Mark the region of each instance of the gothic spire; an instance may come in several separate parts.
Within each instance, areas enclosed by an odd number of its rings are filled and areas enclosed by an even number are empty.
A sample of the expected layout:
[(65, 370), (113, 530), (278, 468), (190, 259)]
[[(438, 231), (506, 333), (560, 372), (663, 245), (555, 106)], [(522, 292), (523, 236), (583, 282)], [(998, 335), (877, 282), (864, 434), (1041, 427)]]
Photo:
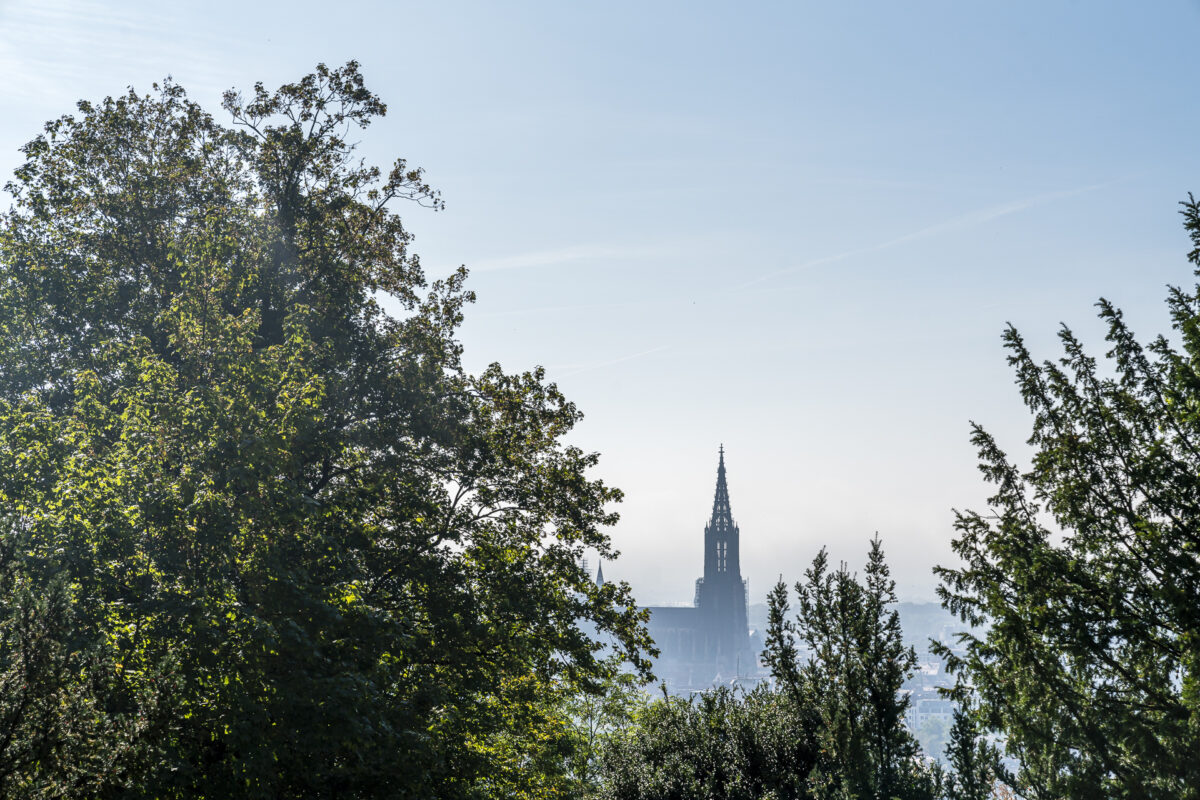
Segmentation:
[(722, 444), (719, 450), (719, 461), (712, 517), (709, 526), (715, 529), (732, 529), (734, 525), (732, 517), (727, 486)]

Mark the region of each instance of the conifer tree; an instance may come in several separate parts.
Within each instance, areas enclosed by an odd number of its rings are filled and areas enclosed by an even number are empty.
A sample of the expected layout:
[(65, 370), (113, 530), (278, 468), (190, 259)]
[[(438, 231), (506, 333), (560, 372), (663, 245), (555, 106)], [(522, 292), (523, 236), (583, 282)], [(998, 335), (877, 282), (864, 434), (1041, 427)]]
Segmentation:
[(950, 768), (945, 778), (945, 800), (987, 800), (992, 797), (995, 786), (1002, 773), (997, 750), (982, 738), (968, 712), (955, 708), (950, 737), (945, 754)]
[[(1097, 303), (1110, 346), (1101, 365), (1066, 326), (1061, 329), (1062, 357), (1038, 363), (1014, 327), (1003, 334), (1020, 393), (1032, 415), (1033, 463), (1022, 471), (980, 425), (972, 427), (984, 477), (996, 487), (987, 513), (968, 511), (957, 514), (954, 547), (963, 564), (939, 569), (943, 603), (970, 626), (983, 626), (983, 633), (961, 633), (962, 656), (943, 650), (964, 683), (957, 694), (972, 698), (987, 729), (1002, 735), (1008, 754), (1019, 760), (1016, 791), (1029, 798), (1200, 798), (1200, 494), (1200, 285), (1169, 289), (1167, 301), (1174, 333), (1141, 344), (1116, 306), (1103, 299)], [(1182, 212), (1193, 246), (1188, 258), (1200, 277), (1200, 206), (1190, 197)]]
[(787, 586), (781, 580), (769, 594), (769, 622), (764, 657), (777, 686), (761, 685), (744, 696), (725, 687), (690, 698), (665, 697), (644, 710), (625, 731), (613, 736), (604, 752), (601, 796), (613, 800), (858, 800), (934, 800), (940, 793), (940, 772), (922, 759), (916, 742), (903, 723), (907, 700), (900, 690), (915, 666), (915, 652), (903, 645), (894, 588), (878, 537), (873, 540), (863, 582), (844, 566), (830, 572), (826, 551), (820, 551), (796, 588), (799, 600), (798, 614), (791, 616)]
[[(844, 566), (830, 572), (826, 551), (822, 549), (795, 588), (799, 603), (794, 620), (786, 618), (789, 609), (787, 588), (781, 580), (770, 594), (767, 646), (764, 657), (780, 687), (814, 715), (818, 757), (809, 781), (816, 797), (931, 799), (937, 791), (936, 775), (921, 764), (918, 744), (903, 723), (908, 701), (900, 689), (916, 665), (916, 652), (903, 644), (894, 586), (877, 536), (872, 541), (863, 583)], [(806, 662), (799, 659), (800, 644), (812, 655)]]

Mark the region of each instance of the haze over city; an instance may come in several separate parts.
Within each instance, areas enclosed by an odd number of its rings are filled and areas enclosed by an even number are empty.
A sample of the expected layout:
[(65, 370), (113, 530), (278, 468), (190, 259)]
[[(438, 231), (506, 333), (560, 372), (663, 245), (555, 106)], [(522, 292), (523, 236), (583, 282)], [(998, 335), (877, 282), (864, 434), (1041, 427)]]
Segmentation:
[(742, 568), (756, 603), (778, 575), (797, 577), (820, 546), (857, 566), (878, 530), (905, 601), (933, 598), (932, 565), (950, 561), (952, 508), (982, 508), (986, 494), (968, 438), (968, 420), (985, 424), (1010, 452), (1021, 452), (1029, 426), (998, 339), (1006, 320), (1017, 325), (1040, 357), (1058, 357), (1055, 330), (1065, 320), (1100, 354), (1105, 349), (1092, 304), (1101, 295), (1119, 305), (1142, 338), (1168, 328), (1162, 287), (1191, 277), (1175, 204), (1200, 187), (1195, 138), (1200, 110), (1193, 100), (1200, 12), (1195, 3), (1093, 3), (653, 4), (342, 3), (335, 15), (323, 4), (20, 2), (0, 0), (0, 172), (7, 176), (22, 160), (17, 148), (76, 100), (149, 88), (168, 75), (211, 109), (224, 89), (289, 81), (321, 62), (337, 66), (353, 58), (390, 108), (362, 147), (369, 161), (408, 158), (445, 197), (445, 212), (398, 206), (432, 278), (465, 263), (478, 296), (462, 329), (468, 369), (498, 361), (511, 371), (541, 365), (586, 415), (571, 441), (602, 456), (597, 474), (626, 493), (613, 539), (623, 558), (604, 567), (608, 579), (629, 580), (640, 603), (687, 602), (700, 569), (702, 530), (711, 509), (718, 445), (725, 445), (732, 511), (742, 530)]

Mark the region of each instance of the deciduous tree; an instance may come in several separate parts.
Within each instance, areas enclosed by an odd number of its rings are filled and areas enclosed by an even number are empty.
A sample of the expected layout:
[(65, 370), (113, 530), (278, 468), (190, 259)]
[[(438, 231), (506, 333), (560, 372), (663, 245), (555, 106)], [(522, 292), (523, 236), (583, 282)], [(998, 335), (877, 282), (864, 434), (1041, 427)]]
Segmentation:
[[(494, 751), (474, 743), (503, 735), (537, 735), (521, 726), (539, 719), (512, 713), (528, 685), (593, 685), (602, 672), (588, 625), (641, 670), (646, 636), (626, 585), (595, 586), (579, 565), (585, 548), (611, 556), (606, 533), (619, 492), (588, 476), (597, 458), (561, 441), (581, 415), (539, 371), (510, 375), (495, 364), (477, 375), (463, 370), (455, 329), (471, 296), (462, 271), (427, 286), (407, 229), (391, 207), (400, 199), (441, 207), (421, 172), (400, 160), (386, 172), (357, 160), (349, 136), (386, 111), (352, 62), (279, 88), (224, 96), (233, 125), (221, 125), (169, 81), (150, 96), (129, 91), (52, 122), (29, 145), (9, 189), (16, 201), (0, 223), (0, 575), (5, 582), (0, 637), (0, 681), (32, 663), (28, 695), (10, 694), (0, 704), (0, 794), (104, 797), (467, 797), (493, 768)], [(103, 766), (80, 783), (79, 747)], [(28, 619), (47, 620), (38, 636), (20, 627)], [(48, 720), (14, 713), (26, 701)]]
[(744, 696), (724, 686), (693, 698), (663, 697), (648, 707), (625, 732), (614, 737), (603, 753), (604, 778), (600, 796), (614, 800), (691, 800), (698, 797), (719, 800), (777, 800), (818, 797), (811, 792), (806, 781), (816, 759), (812, 716), (791, 698), (762, 686)]

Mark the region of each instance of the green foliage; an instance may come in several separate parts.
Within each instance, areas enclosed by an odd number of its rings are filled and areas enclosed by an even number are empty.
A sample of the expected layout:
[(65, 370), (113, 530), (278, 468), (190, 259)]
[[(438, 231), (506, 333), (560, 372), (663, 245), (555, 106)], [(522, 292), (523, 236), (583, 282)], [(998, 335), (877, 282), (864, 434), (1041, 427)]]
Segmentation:
[[(958, 695), (973, 695), (987, 729), (1002, 733), (1008, 753), (1020, 761), (1017, 790), (1026, 797), (1200, 798), (1200, 560), (1200, 288), (1170, 288), (1168, 300), (1176, 343), (1160, 336), (1143, 347), (1109, 301), (1098, 302), (1110, 348), (1102, 368), (1067, 327), (1059, 332), (1065, 354), (1059, 360), (1037, 363), (1014, 328), (1003, 336), (1022, 397), (1033, 414), (1032, 467), (1022, 473), (979, 425), (973, 433), (985, 478), (997, 486), (989, 513), (958, 513), (954, 546), (963, 566), (940, 569), (943, 603), (969, 625), (989, 625), (985, 633), (960, 635), (966, 654), (949, 662), (968, 685)], [(1191, 198), (1182, 212), (1195, 247), (1188, 257), (1200, 275), (1200, 206)]]
[(510, 721), (508, 729), (482, 737), (470, 737), (471, 747), (489, 754), (490, 770), (473, 788), (473, 797), (536, 800), (543, 798), (579, 798), (595, 796), (599, 788), (601, 754), (615, 737), (622, 736), (648, 703), (639, 675), (622, 670), (620, 660), (607, 659), (600, 680), (589, 686), (575, 686), (565, 683), (544, 683), (528, 679), (512, 685), (501, 709)]
[(997, 782), (1003, 774), (998, 751), (981, 737), (969, 713), (956, 708), (948, 745), (945, 752), (951, 769), (946, 779), (946, 800), (988, 800), (992, 795)]
[[(388, 204), (398, 198), (441, 207), (421, 173), (399, 160), (387, 173), (356, 160), (347, 135), (386, 111), (351, 63), (269, 92), (224, 96), (235, 126), (221, 126), (169, 81), (153, 95), (111, 98), (48, 124), (8, 187), (16, 202), (0, 223), (0, 674), (0, 797), (473, 797), (489, 778), (562, 726), (533, 706), (541, 686), (590, 687), (606, 673), (583, 620), (643, 672), (644, 621), (623, 583), (596, 587), (579, 566), (585, 548), (612, 557), (606, 534), (619, 493), (586, 476), (597, 457), (561, 443), (581, 415), (538, 370), (510, 376), (494, 364), (477, 376), (463, 371), (455, 330), (471, 297), (461, 272), (427, 287), (407, 231)], [(401, 314), (385, 313), (382, 296), (390, 296)]]
[[(141, 707), (138, 715), (104, 713), (96, 701), (96, 695), (113, 691), (113, 674), (120, 670), (119, 653), (101, 643), (80, 641), (74, 633), (75, 615), (69, 586), (60, 578), (38, 587), (11, 567), (0, 578), (0, 688), (0, 783), (10, 796), (32, 797), (68, 795), (97, 796), (118, 773), (145, 758), (147, 748), (141, 743), (163, 730), (166, 719), (160, 708), (174, 687), (164, 680), (146, 687), (133, 700)], [(9, 537), (4, 544), (9, 546), (16, 537)]]
[(578, 794), (595, 791), (599, 785), (601, 774), (601, 758), (609, 744), (621, 736), (646, 710), (649, 699), (638, 676), (620, 670), (619, 662), (609, 661), (610, 673), (596, 691), (576, 691), (565, 698), (562, 706), (568, 729), (571, 747), (567, 762), (567, 773), (575, 782)]
[(725, 687), (688, 699), (667, 696), (649, 706), (626, 733), (612, 740), (604, 755), (604, 782), (600, 797), (616, 800), (691, 800), (698, 797), (725, 800), (779, 800), (814, 796), (806, 789), (806, 778), (815, 759), (813, 717), (786, 695), (760, 687), (743, 696)]
[[(874, 539), (863, 583), (844, 567), (830, 573), (823, 549), (796, 587), (800, 610), (789, 620), (788, 590), (781, 580), (770, 594), (765, 658), (776, 682), (775, 690), (763, 685), (744, 696), (724, 688), (689, 700), (665, 697), (647, 709), (625, 735), (616, 737), (604, 755), (605, 778), (602, 796), (616, 800), (682, 800), (701, 797), (719, 800), (774, 798), (932, 800), (939, 795), (940, 772), (922, 761), (919, 748), (902, 723), (908, 700), (899, 690), (915, 666), (915, 654), (902, 643), (893, 585), (878, 539)], [(802, 645), (812, 658), (802, 658)]]
[[(815, 714), (815, 751), (819, 754), (808, 781), (816, 796), (832, 798), (934, 798), (939, 776), (921, 762), (919, 747), (903, 723), (909, 699), (899, 691), (917, 664), (915, 652), (903, 644), (894, 588), (878, 537), (873, 539), (863, 582), (843, 566), (831, 572), (823, 549), (795, 587), (799, 605), (795, 620), (787, 620), (788, 603), (786, 586), (780, 581), (769, 596), (770, 614), (765, 658), (782, 691)], [(802, 642), (812, 656), (805, 662), (799, 661), (797, 642)]]

